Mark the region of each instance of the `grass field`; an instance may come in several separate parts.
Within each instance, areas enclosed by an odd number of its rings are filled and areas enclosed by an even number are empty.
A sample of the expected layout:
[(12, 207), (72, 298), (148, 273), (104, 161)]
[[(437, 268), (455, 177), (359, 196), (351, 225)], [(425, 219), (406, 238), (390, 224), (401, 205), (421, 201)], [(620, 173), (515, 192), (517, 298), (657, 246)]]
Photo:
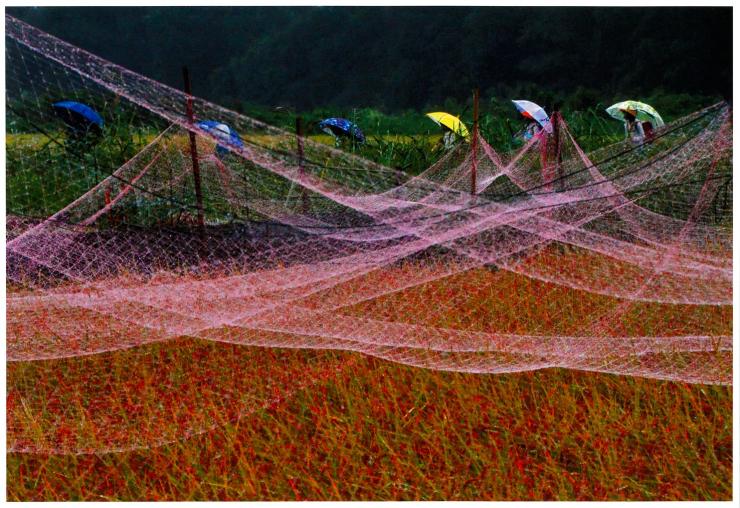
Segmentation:
[[(238, 499), (247, 500), (435, 499), (446, 500), (559, 499), (730, 500), (732, 493), (732, 449), (731, 388), (704, 386), (568, 371), (546, 371), (494, 376), (431, 372), (346, 353), (321, 354), (322, 364), (332, 366), (329, 375), (288, 398), (199, 436), (148, 450), (98, 455), (58, 456), (15, 454), (8, 455), (8, 500), (179, 500)], [(248, 365), (278, 362), (287, 373), (303, 372), (315, 353), (181, 342), (88, 360), (78, 368), (88, 370), (94, 364), (124, 365), (138, 372), (166, 367), (196, 378), (205, 366), (215, 369), (229, 368), (233, 380), (247, 375), (252, 383), (260, 380)]]
[[(415, 368), (354, 353), (250, 347), (186, 338), (76, 359), (10, 364), (8, 368), (8, 428), (35, 429), (63, 446), (123, 448), (115, 453), (72, 455), (13, 453), (8, 455), (8, 499), (36, 500), (327, 499), (731, 499), (732, 393), (730, 386), (708, 386), (558, 369), (495, 375), (454, 373)], [(616, 303), (610, 298), (562, 288), (507, 272), (478, 269), (343, 309), (343, 315), (380, 316), (395, 322), (425, 322), (457, 329), (526, 333), (531, 331), (574, 333), (587, 327), (590, 319)], [(614, 333), (699, 333), (711, 322), (711, 334), (731, 334), (731, 309), (723, 307), (634, 304)], [(434, 311), (412, 303), (439, 294), (454, 294)], [(412, 265), (372, 277), (403, 277)], [(321, 300), (356, 287), (348, 284), (315, 299)]]

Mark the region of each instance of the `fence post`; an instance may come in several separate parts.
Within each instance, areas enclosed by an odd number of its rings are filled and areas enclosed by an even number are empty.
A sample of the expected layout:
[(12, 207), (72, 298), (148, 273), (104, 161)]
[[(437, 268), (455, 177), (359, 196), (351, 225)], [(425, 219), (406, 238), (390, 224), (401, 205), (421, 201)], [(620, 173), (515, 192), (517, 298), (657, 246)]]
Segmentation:
[(190, 148), (193, 172), (194, 180), (194, 186), (196, 198), (197, 215), (198, 223), (201, 229), (204, 230), (204, 216), (202, 194), (201, 179), (195, 133), (192, 129), (194, 126), (193, 100), (191, 82), (189, 72), (187, 67), (184, 65), (182, 69), (184, 82), (184, 90), (186, 94), (186, 112), (190, 126), (189, 133)]
[[(297, 115), (295, 125), (296, 133), (297, 149), (299, 173), (301, 180), (305, 176), (303, 141), (303, 132), (302, 117)], [(308, 209), (308, 198), (305, 187), (301, 184), (302, 202), (302, 212), (306, 213)]]
[(473, 130), (471, 143), (472, 147), (471, 189), (471, 195), (475, 195), (477, 188), (476, 182), (477, 174), (477, 150), (478, 134), (479, 112), (479, 91), (477, 87), (473, 92), (474, 98), (474, 111)]
[(562, 168), (562, 151), (560, 135), (561, 123), (562, 118), (559, 111), (555, 111), (553, 114), (553, 139), (554, 161), (556, 165), (555, 177), (559, 181), (555, 188), (560, 191), (564, 190), (565, 183), (563, 179)]

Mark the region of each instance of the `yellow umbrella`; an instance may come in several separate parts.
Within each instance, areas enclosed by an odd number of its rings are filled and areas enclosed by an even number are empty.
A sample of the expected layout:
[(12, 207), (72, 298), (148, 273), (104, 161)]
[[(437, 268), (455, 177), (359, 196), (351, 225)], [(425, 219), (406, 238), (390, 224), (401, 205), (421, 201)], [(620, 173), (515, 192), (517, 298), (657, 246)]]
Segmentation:
[(458, 117), (444, 112), (432, 112), (425, 115), (439, 125), (444, 127), (456, 134), (468, 140), (470, 139), (470, 134), (468, 130)]

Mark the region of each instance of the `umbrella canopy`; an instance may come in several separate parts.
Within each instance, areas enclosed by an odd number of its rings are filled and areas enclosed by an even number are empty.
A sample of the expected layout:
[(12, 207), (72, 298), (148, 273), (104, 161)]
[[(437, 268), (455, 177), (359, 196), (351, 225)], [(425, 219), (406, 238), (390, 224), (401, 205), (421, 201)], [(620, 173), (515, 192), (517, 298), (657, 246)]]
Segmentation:
[(439, 125), (460, 136), (466, 139), (471, 138), (468, 130), (458, 117), (445, 112), (432, 112), (425, 115)]
[(52, 104), (53, 111), (72, 129), (77, 132), (86, 132), (90, 130), (100, 133), (104, 125), (104, 120), (96, 111), (86, 104), (74, 101), (60, 101)]
[(353, 137), (361, 143), (365, 143), (365, 138), (364, 134), (358, 126), (349, 120), (342, 118), (328, 118), (323, 120), (318, 124), (319, 128), (325, 132), (338, 138), (343, 136), (346, 137)]
[(238, 133), (226, 124), (210, 120), (197, 122), (197, 126), (215, 137), (215, 138), (221, 142), (217, 145), (216, 150), (220, 155), (225, 155), (229, 150), (221, 144), (221, 143), (236, 148), (242, 148), (244, 144)]
[(637, 120), (644, 121), (648, 121), (654, 124), (655, 127), (660, 127), (664, 125), (664, 121), (655, 109), (649, 105), (638, 101), (626, 100), (615, 104), (606, 109), (607, 113), (614, 118), (620, 120), (625, 120), (624, 112), (626, 111), (636, 116)]
[(538, 105), (530, 101), (524, 100), (511, 100), (517, 109), (524, 117), (535, 121), (548, 132), (552, 132), (552, 126), (549, 118), (544, 109)]

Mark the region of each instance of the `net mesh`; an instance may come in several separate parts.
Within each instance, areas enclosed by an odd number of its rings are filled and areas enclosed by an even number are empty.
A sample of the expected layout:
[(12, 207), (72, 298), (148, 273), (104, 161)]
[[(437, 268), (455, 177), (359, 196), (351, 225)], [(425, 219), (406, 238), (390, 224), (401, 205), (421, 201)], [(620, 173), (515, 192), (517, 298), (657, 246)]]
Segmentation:
[[(585, 154), (564, 118), (553, 114), (553, 133), (543, 131), (513, 153), (499, 153), (475, 132), (475, 143), (460, 143), (420, 175), (413, 176), (239, 114), (128, 71), (6, 15), (7, 195), (6, 244), (7, 270), (8, 447), (12, 452), (99, 453), (152, 446), (199, 433), (266, 406), (353, 364), (330, 354), (332, 350), (353, 351), (417, 367), (477, 373), (504, 373), (554, 367), (700, 383), (731, 384), (732, 242), (731, 113), (723, 103), (685, 116), (657, 130), (654, 139), (637, 146), (626, 140)], [(58, 100), (75, 100), (94, 106), (107, 120), (102, 135), (72, 133), (49, 105)], [(201, 120), (216, 120), (238, 131), (242, 143), (227, 143), (218, 133), (198, 125)], [(197, 379), (173, 375), (177, 356), (202, 363)], [(305, 361), (296, 366), (280, 360), (284, 348), (305, 349)], [(220, 343), (222, 355), (202, 351)], [(121, 369), (122, 360), (138, 368)]]

